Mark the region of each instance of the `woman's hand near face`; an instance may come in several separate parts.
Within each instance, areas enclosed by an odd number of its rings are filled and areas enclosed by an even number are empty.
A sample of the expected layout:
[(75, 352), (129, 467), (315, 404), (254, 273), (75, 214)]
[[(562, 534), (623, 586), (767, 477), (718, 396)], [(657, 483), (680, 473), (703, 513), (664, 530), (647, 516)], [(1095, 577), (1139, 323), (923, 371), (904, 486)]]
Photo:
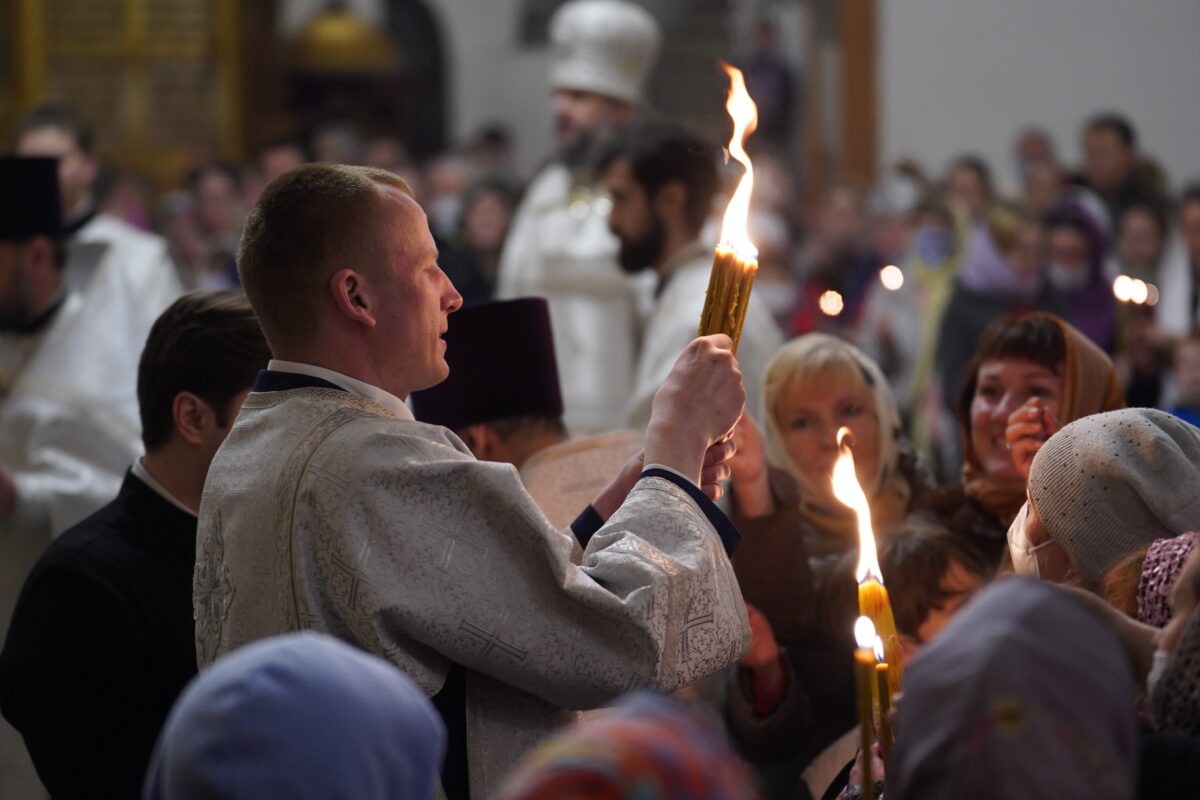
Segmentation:
[(769, 515), (775, 508), (769, 485), (763, 434), (749, 415), (744, 413), (734, 429), (733, 438), (737, 451), (727, 462), (732, 480), (731, 487), (736, 508), (739, 515), (749, 518), (759, 518)]
[(1005, 440), (1011, 452), (1013, 461), (1017, 471), (1023, 479), (1028, 479), (1033, 458), (1044, 443), (1061, 427), (1053, 411), (1041, 397), (1032, 397), (1008, 417), (1008, 422), (1005, 432)]

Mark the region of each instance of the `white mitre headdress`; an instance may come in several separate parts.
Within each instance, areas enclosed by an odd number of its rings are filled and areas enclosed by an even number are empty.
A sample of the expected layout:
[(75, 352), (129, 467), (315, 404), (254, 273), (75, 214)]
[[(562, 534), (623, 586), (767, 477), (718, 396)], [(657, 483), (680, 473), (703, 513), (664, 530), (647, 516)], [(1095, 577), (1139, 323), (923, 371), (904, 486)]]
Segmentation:
[(587, 91), (634, 103), (641, 99), (643, 83), (657, 56), (661, 37), (658, 24), (652, 15), (639, 5), (625, 0), (572, 0), (561, 7), (550, 20), (551, 60), (550, 82), (553, 88)]

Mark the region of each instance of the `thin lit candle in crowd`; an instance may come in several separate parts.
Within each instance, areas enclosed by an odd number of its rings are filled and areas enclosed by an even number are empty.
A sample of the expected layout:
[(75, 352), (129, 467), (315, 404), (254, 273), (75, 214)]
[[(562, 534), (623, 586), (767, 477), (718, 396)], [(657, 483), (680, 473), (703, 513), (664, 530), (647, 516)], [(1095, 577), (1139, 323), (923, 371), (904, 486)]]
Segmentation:
[(871, 766), (871, 756), (874, 727), (873, 722), (874, 700), (876, 677), (876, 659), (872, 644), (877, 638), (874, 626), (868, 616), (861, 616), (856, 620), (854, 631), (857, 647), (855, 651), (855, 679), (863, 769), (862, 774), (863, 798), (874, 800), (874, 782)]
[(889, 669), (888, 677), (890, 690), (898, 691), (903, 678), (903, 654), (895, 626), (894, 618), (878, 561), (876, 544), (872, 528), (869, 503), (857, 479), (852, 452), (847, 439), (851, 434), (849, 427), (842, 427), (836, 435), (839, 453), (833, 468), (832, 481), (834, 494), (837, 499), (855, 512), (858, 524), (859, 558), (856, 573), (860, 614), (869, 617), (882, 640)]
[(726, 108), (734, 122), (734, 130), (728, 148), (729, 154), (746, 168), (727, 206), (715, 255), (699, 327), (699, 336), (721, 333), (729, 335), (733, 343), (733, 353), (737, 351), (753, 284), (758, 268), (758, 251), (748, 237), (748, 213), (754, 181), (752, 164), (744, 148), (745, 140), (757, 127), (757, 107), (747, 91), (741, 70), (722, 62), (722, 66), (731, 81)]
[(885, 774), (891, 763), (891, 756), (893, 737), (889, 717), (891, 705), (891, 689), (889, 685), (889, 665), (886, 660), (882, 640), (876, 635), (874, 649), (876, 661), (875, 670), (878, 712), (878, 736), (881, 746), (885, 768)]

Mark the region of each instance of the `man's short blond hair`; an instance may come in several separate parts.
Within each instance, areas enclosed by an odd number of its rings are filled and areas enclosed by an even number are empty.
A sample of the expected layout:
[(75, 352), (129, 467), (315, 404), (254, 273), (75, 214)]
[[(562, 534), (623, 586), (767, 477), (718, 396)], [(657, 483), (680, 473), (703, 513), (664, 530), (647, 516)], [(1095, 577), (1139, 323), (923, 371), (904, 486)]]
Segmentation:
[(330, 164), (307, 164), (283, 174), (269, 184), (246, 219), (239, 250), (238, 274), (273, 353), (305, 342), (312, 336), (319, 303), (329, 277), (339, 269), (350, 268), (369, 274), (387, 262), (385, 230), (381, 223), (381, 186), (391, 186), (412, 197), (412, 191), (404, 180), (385, 170), (368, 167)]

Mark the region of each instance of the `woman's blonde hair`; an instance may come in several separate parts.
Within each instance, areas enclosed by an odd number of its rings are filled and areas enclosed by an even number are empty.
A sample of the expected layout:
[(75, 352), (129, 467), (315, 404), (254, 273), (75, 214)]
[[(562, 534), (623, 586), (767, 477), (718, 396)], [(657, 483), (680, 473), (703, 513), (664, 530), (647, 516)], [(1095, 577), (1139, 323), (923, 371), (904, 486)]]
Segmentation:
[[(910, 492), (906, 479), (898, 473), (899, 441), (902, 433), (899, 413), (890, 387), (877, 364), (856, 347), (841, 339), (823, 333), (810, 333), (792, 340), (781, 347), (767, 364), (765, 380), (766, 426), (766, 455), (769, 464), (790, 474), (799, 487), (802, 510), (820, 494), (804, 476), (800, 465), (794, 463), (787, 451), (784, 434), (786, 422), (783, 417), (786, 406), (795, 393), (819, 383), (824, 386), (843, 381), (864, 391), (870, 398), (870, 411), (878, 421), (880, 449), (877, 472), (862, 488), (873, 503), (887, 494), (900, 501), (889, 506), (903, 506)], [(812, 517), (828, 524), (828, 514), (809, 508)]]

